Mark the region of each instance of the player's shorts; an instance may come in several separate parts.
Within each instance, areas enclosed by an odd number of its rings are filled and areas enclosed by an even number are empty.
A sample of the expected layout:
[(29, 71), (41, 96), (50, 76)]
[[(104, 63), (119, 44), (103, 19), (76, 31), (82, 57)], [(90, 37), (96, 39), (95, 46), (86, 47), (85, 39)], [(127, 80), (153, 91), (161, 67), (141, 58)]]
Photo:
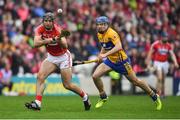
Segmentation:
[(133, 71), (131, 66), (130, 63), (130, 59), (127, 59), (123, 61), (114, 63), (112, 62), (107, 58), (108, 59), (106, 59), (102, 62), (117, 72), (121, 74), (128, 75), (129, 73), (133, 73), (131, 72)]
[(72, 67), (72, 60), (71, 53), (67, 50), (65, 53), (59, 56), (54, 56), (48, 53), (48, 55), (46, 59), (48, 61), (57, 65), (59, 69), (60, 68), (61, 69), (68, 68)]
[(156, 70), (163, 70), (166, 75), (168, 72), (169, 67), (169, 63), (166, 61), (167, 62), (154, 61), (153, 66)]

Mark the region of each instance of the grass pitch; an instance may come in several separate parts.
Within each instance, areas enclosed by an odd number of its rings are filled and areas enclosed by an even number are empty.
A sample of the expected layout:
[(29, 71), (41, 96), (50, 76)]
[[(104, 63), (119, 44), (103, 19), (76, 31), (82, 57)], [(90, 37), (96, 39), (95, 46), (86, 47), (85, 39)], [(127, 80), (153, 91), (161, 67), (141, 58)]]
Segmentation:
[(96, 109), (95, 110), (95, 105), (98, 99), (98, 96), (90, 96), (92, 106), (90, 111), (84, 111), (84, 109), (83, 104), (81, 100), (78, 96), (44, 96), (43, 99), (42, 110), (40, 111), (33, 111), (29, 110), (24, 107), (24, 103), (27, 102), (31, 101), (35, 98), (32, 96), (14, 97), (10, 97), (0, 96), (0, 118), (3, 119), (10, 119), (14, 118), (19, 119), (40, 119), (38, 118), (45, 119), (161, 119), (165, 118), (168, 119), (180, 119), (180, 97), (166, 97), (166, 98), (162, 100), (163, 104), (163, 108), (160, 112), (155, 110), (155, 105), (149, 97), (145, 96), (110, 96), (109, 99), (102, 108)]

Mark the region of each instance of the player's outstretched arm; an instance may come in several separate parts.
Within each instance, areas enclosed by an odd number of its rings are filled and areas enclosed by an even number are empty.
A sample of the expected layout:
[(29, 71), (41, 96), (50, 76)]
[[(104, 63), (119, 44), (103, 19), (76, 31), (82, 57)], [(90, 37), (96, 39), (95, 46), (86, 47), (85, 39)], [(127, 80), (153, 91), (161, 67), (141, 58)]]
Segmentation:
[(153, 51), (153, 47), (152, 45), (149, 51), (146, 59), (145, 62), (148, 67), (150, 67), (151, 60), (152, 56), (154, 49)]
[(175, 55), (173, 51), (174, 50), (170, 50), (170, 54), (175, 66), (175, 68), (179, 68), (179, 66)]
[(109, 51), (105, 53), (106, 55), (107, 56), (112, 54), (120, 50), (122, 50), (122, 45), (120, 41), (121, 40), (117, 41), (114, 47), (115, 48), (113, 48)]

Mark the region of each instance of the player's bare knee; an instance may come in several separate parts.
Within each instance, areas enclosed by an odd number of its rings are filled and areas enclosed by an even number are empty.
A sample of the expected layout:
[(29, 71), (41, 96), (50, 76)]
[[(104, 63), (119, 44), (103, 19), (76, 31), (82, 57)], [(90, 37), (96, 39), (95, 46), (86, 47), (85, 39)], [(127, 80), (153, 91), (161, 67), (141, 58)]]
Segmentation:
[(92, 77), (95, 82), (99, 77), (97, 74), (93, 74)]
[(37, 79), (38, 81), (42, 81), (42, 83), (45, 79), (45, 75), (43, 74), (37, 74)]
[(71, 84), (69, 83), (63, 83), (64, 88), (69, 90), (70, 88), (71, 90)]

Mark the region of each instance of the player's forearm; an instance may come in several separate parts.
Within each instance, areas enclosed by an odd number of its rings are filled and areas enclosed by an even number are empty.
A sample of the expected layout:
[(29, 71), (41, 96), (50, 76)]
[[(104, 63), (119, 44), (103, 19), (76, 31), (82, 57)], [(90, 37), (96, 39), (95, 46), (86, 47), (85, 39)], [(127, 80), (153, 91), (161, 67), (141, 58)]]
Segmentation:
[(46, 42), (48, 41), (40, 41), (38, 42), (34, 42), (34, 47), (40, 47), (48, 43)]
[(103, 48), (101, 48), (100, 54), (102, 54), (106, 53), (105, 49)]
[(105, 53), (106, 55), (107, 56), (112, 54), (118, 51), (122, 50), (122, 49), (121, 45), (115, 45), (115, 47), (109, 51)]
[(48, 39), (39, 39), (41, 40), (35, 39), (34, 42), (34, 47), (40, 47), (47, 44), (51, 43), (52, 40)]
[(149, 53), (145, 62), (146, 62), (147, 65), (149, 65), (151, 60), (151, 54)]
[(150, 63), (152, 56), (153, 51), (151, 47), (150, 52), (149, 50), (145, 63), (146, 61), (146, 65), (150, 65)]
[(173, 51), (171, 54), (171, 56), (173, 61), (176, 66), (178, 63), (175, 55)]

